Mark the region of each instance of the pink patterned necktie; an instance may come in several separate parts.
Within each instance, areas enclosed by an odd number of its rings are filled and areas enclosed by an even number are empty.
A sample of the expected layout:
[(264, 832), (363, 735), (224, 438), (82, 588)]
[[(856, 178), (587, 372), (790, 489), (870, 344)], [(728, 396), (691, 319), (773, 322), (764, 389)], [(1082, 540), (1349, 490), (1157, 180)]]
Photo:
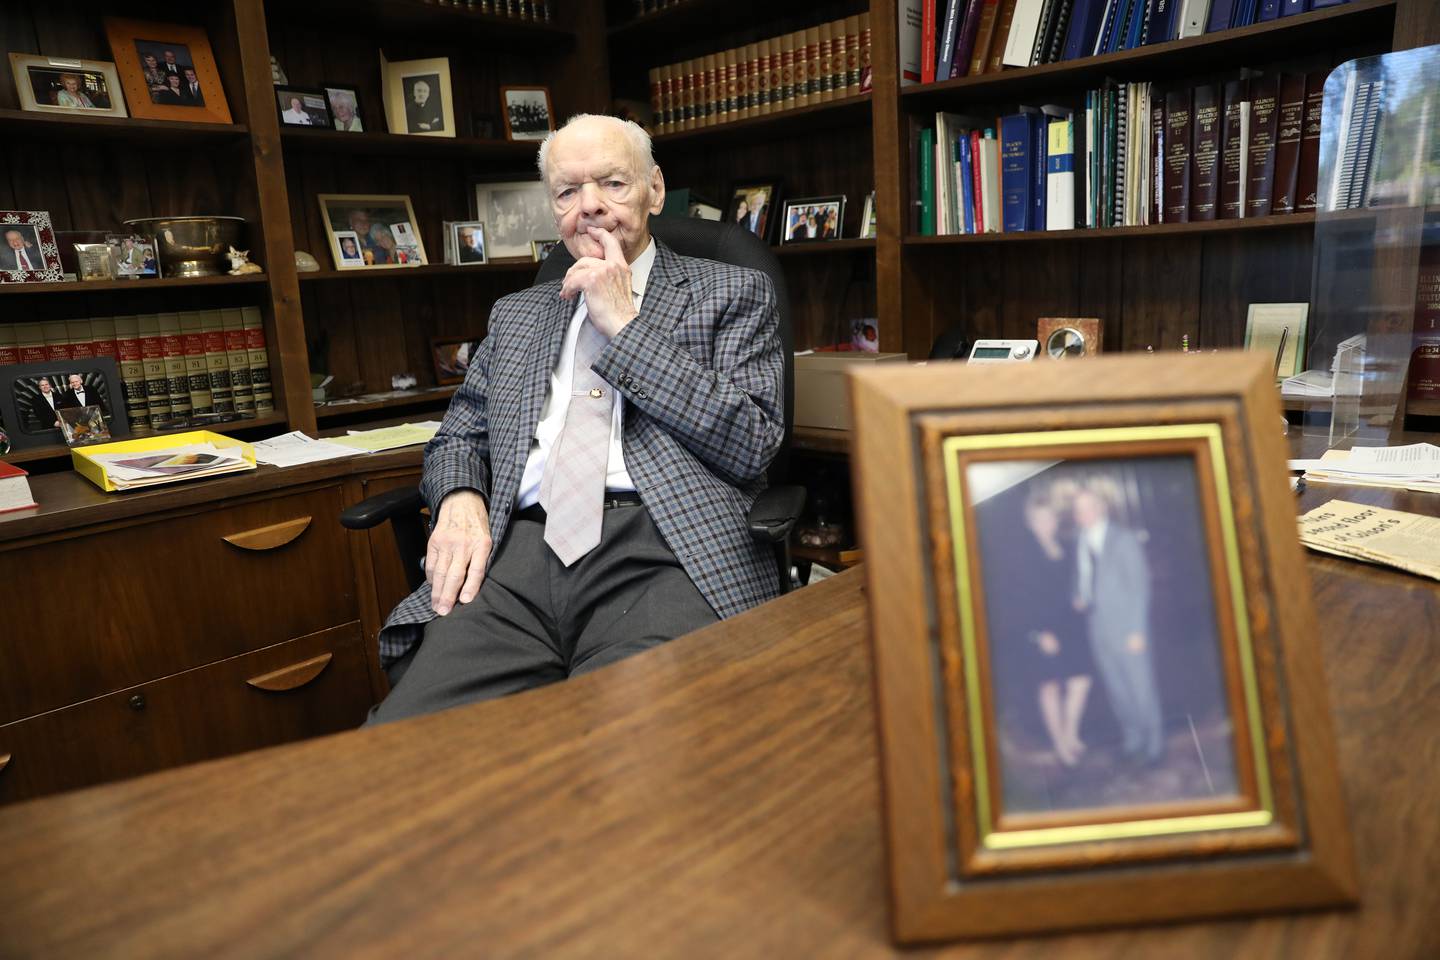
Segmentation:
[(593, 324), (587, 313), (579, 332), (575, 348), (571, 395), (562, 429), (546, 460), (540, 490), (540, 503), (546, 512), (544, 540), (567, 568), (595, 547), (600, 541), (614, 397), (609, 384), (590, 368), (608, 342)]

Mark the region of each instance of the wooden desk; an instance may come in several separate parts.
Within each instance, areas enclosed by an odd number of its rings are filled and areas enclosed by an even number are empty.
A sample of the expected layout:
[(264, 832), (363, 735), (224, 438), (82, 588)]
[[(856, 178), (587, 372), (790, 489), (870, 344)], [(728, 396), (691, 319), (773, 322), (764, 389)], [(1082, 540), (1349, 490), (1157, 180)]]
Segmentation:
[[(861, 572), (853, 571), (580, 680), (376, 730), (351, 732), (12, 807), (0, 812), (0, 953), (8, 957), (101, 956), (506, 956), (849, 957), (889, 955), (877, 774)], [(953, 955), (1017, 958), (1050, 956), (1433, 958), (1440, 949), (1439, 817), (1440, 591), (1432, 581), (1315, 555), (1311, 562), (1364, 903), (1358, 911), (1274, 917), (952, 947)], [(1338, 487), (1307, 493), (1304, 509), (1336, 496), (1434, 513), (1438, 498)]]

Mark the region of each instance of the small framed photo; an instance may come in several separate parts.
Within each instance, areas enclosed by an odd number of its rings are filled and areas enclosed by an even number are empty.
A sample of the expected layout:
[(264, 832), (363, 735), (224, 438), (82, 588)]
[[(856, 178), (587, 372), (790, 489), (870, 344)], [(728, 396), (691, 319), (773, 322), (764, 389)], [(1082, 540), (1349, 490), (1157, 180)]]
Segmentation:
[(95, 116), (127, 117), (119, 79), (114, 63), (64, 58), (56, 58), (11, 52), (9, 58), (21, 108), (30, 111)]
[[(113, 438), (122, 438), (129, 435), (118, 368), (114, 359), (107, 357), (89, 357), (81, 359), (52, 361), (10, 365), (0, 368), (0, 421), (14, 425), (9, 434), (15, 451), (65, 442), (65, 416), (69, 415), (71, 430), (80, 425), (82, 436), (97, 436), (101, 428)], [(94, 426), (94, 416), (81, 413), (85, 407), (98, 411), (100, 427)]]
[(160, 23), (107, 16), (104, 21), (107, 37), (131, 115), (139, 118), (229, 124), (232, 120), (208, 37), (203, 28), (186, 25)]
[(360, 103), (360, 97), (356, 88), (345, 84), (323, 83), (320, 87), (324, 92), (329, 107), (332, 125), (335, 130), (345, 132), (364, 132)]
[(768, 243), (773, 243), (779, 218), (775, 216), (781, 196), (781, 181), (772, 179), (768, 180), (738, 182), (731, 187), (729, 204), (725, 215), (727, 222), (735, 223)]
[(877, 223), (875, 205), (876, 191), (871, 191), (867, 195), (863, 206), (859, 238), (875, 238), (877, 234)]
[(1355, 867), (1344, 817), (1315, 618), (1308, 590), (1285, 587), (1307, 581), (1286, 474), (1272, 358), (1236, 351), (1197, 358), (1098, 357), (1086, 363), (871, 369), (851, 373), (852, 461), (865, 541), (894, 930), (899, 941), (981, 937), (1349, 904), (1356, 898)]
[(466, 338), (432, 338), (432, 357), (437, 385), (451, 385), (463, 382), (469, 367), (470, 360), (475, 354), (481, 342), (480, 338), (470, 337)]
[(160, 271), (156, 243), (153, 237), (138, 234), (120, 235), (106, 236), (106, 243), (111, 249), (116, 265), (116, 275), (118, 279), (135, 279), (160, 278)]
[(837, 239), (841, 236), (846, 198), (842, 195), (836, 196), (797, 199), (785, 201), (781, 243), (787, 243)]
[(60, 428), (66, 444), (71, 447), (111, 441), (112, 436), (99, 405), (91, 405), (66, 407), (59, 410)]
[(355, 230), (336, 230), (334, 234), (339, 259), (337, 267), (341, 264), (352, 266), (363, 266), (367, 264), (362, 251), (361, 241)]
[(1296, 303), (1253, 303), (1248, 305), (1244, 344), (1245, 349), (1259, 351), (1274, 359), (1276, 381), (1299, 375), (1305, 364), (1307, 325), (1309, 303)]
[(295, 127), (307, 127), (327, 130), (332, 128), (332, 119), (326, 92), (318, 88), (312, 89), (289, 86), (276, 86), (274, 91), (279, 111), (279, 119), (282, 126)]
[(449, 64), (448, 58), (388, 62), (382, 55), (385, 108), (389, 132), (398, 134), (452, 138), (456, 136)]
[(501, 89), (507, 140), (543, 140), (549, 133), (554, 131), (554, 119), (548, 88), (539, 87), (506, 86)]
[(532, 252), (532, 256), (535, 262), (544, 262), (548, 257), (554, 248), (560, 244), (560, 240), (556, 239), (555, 240), (531, 241)]
[(63, 269), (49, 214), (44, 211), (0, 211), (0, 283), (29, 282), (52, 282), (64, 280)]
[(109, 281), (117, 279), (117, 266), (113, 250), (107, 243), (76, 243), (72, 245), (75, 253), (78, 279), (83, 282), (100, 281)]
[[(428, 262), (409, 195), (355, 195), (319, 194), (318, 198), (331, 247), (332, 256), (337, 270), (398, 268), (422, 265)], [(358, 262), (342, 244), (342, 239), (353, 240), (360, 255)]]
[(511, 180), (474, 180), (474, 218), (486, 224), (489, 259), (533, 259), (532, 241), (554, 240), (558, 232), (548, 192), (536, 174)]
[(485, 225), (482, 220), (448, 221), (445, 226), (446, 233), (447, 263), (464, 266), (488, 263), (485, 240)]

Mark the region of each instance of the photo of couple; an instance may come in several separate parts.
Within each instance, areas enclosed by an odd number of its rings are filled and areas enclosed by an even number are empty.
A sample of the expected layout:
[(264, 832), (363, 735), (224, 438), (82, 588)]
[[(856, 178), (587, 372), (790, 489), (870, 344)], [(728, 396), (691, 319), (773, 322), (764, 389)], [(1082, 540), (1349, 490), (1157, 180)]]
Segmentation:
[(974, 462), (965, 471), (979, 542), (996, 747), (1006, 813), (1037, 813), (1215, 799), (1236, 793), (1235, 733), (1226, 685), (1194, 460), (1183, 455), (1123, 459)]

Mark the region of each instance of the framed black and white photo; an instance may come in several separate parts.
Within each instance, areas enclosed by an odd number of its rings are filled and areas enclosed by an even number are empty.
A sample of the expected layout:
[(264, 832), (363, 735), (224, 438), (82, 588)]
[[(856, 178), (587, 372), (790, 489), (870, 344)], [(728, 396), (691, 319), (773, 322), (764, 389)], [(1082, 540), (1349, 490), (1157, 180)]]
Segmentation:
[(485, 222), (488, 259), (522, 258), (528, 260), (533, 258), (532, 241), (554, 240), (558, 233), (548, 192), (536, 174), (527, 178), (503, 181), (474, 181), (474, 219)]
[(781, 243), (839, 239), (841, 235), (846, 197), (840, 196), (805, 198), (786, 201), (781, 231)]
[(12, 52), (9, 57), (21, 108), (30, 111), (93, 116), (126, 117), (127, 113), (118, 75), (114, 63), (50, 57)]
[(781, 197), (781, 182), (777, 179), (743, 181), (733, 184), (730, 191), (730, 197), (725, 216), (727, 222), (734, 223), (768, 243), (773, 242), (779, 219), (776, 215)]
[(51, 282), (63, 280), (62, 266), (50, 219), (49, 213), (44, 211), (0, 211), (0, 283), (29, 282)]
[(275, 93), (281, 125), (291, 127), (307, 127), (317, 129), (332, 129), (332, 120), (326, 95), (323, 90), (285, 86), (276, 86)]
[(506, 86), (501, 89), (507, 138), (511, 140), (542, 140), (555, 129), (548, 87), (538, 87)]
[[(10, 365), (0, 368), (0, 419), (14, 427), (9, 431), (14, 450), (64, 443), (61, 414), (63, 410), (96, 407), (112, 438), (122, 438), (129, 435), (118, 368), (114, 359), (109, 357), (88, 357), (83, 359), (48, 361)], [(81, 416), (76, 423), (89, 423), (91, 418)]]
[(382, 70), (384, 77), (384, 93), (387, 122), (391, 133), (422, 136), (456, 137), (448, 58), (388, 62), (382, 55)]
[(446, 263), (463, 266), (483, 264), (488, 262), (485, 239), (485, 225), (483, 221), (469, 220), (465, 221), (448, 221), (444, 224), (446, 243)]
[(365, 132), (361, 112), (359, 92), (353, 86), (326, 82), (321, 85), (329, 107), (332, 125), (335, 130), (345, 132)]
[[(356, 195), (320, 194), (318, 196), (336, 270), (374, 269), (418, 266), (428, 262), (416, 223), (413, 207), (408, 195)], [(353, 239), (359, 254), (358, 261), (343, 243)]]

